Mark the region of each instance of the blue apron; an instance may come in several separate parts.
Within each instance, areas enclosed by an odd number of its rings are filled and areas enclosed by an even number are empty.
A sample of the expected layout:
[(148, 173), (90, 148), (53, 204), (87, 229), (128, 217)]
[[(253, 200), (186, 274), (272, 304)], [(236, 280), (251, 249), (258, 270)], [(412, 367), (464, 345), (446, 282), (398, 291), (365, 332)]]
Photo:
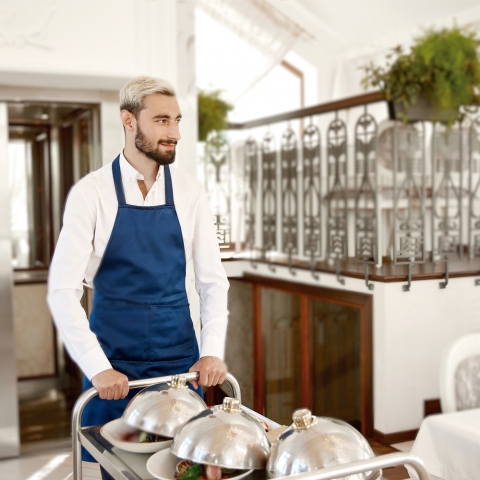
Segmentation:
[[(190, 312), (185, 286), (186, 264), (183, 237), (174, 204), (172, 183), (169, 167), (164, 167), (166, 205), (152, 206), (136, 206), (126, 204), (118, 156), (112, 164), (113, 176), (118, 203), (118, 210), (113, 229), (100, 266), (94, 280), (94, 293), (93, 306), (89, 321), (91, 330), (95, 333), (104, 352), (115, 370), (122, 372), (131, 380), (149, 378), (186, 372), (199, 358), (199, 352)], [(98, 396), (88, 403), (83, 413), (82, 426), (101, 425), (120, 417), (129, 401), (137, 392), (131, 390), (124, 400), (101, 400)], [(83, 450), (82, 460), (95, 462), (89, 453)], [(85, 376), (83, 386), (84, 390), (93, 386)], [(201, 395), (201, 388), (196, 392)]]

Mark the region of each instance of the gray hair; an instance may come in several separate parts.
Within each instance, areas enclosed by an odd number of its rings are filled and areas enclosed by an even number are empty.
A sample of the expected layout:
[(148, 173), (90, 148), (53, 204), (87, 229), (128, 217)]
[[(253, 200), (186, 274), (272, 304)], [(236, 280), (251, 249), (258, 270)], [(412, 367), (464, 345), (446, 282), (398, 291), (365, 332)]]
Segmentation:
[(155, 94), (160, 94), (168, 96), (176, 96), (174, 88), (168, 81), (154, 77), (142, 76), (134, 79), (124, 86), (120, 92), (120, 110), (126, 110), (136, 116), (144, 107), (143, 101), (145, 96)]

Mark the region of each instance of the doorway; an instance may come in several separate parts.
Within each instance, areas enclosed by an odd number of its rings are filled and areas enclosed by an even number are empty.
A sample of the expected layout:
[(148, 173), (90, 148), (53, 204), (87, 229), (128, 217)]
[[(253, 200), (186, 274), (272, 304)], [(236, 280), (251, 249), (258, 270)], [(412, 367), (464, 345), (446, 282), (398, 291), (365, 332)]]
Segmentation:
[(61, 226), (66, 197), (72, 185), (89, 172), (101, 166), (99, 137), (99, 106), (94, 104), (58, 103), (17, 101), (8, 103), (9, 136), (8, 153), (12, 248), (12, 265), (14, 280), (15, 339), (19, 402), (21, 443), (69, 437), (71, 409), (81, 390), (81, 374), (77, 366), (71, 361), (55, 331), (46, 302), (48, 270)]

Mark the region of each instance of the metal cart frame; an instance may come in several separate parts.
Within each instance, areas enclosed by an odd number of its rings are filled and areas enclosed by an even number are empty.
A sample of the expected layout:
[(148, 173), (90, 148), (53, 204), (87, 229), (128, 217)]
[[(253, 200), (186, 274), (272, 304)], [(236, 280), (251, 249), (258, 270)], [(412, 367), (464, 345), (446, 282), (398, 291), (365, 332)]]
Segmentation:
[[(92, 387), (80, 396), (75, 404), (72, 415), (73, 476), (74, 480), (82, 480), (82, 470), (81, 449), (83, 445), (112, 476), (119, 480), (134, 480), (141, 478), (123, 470), (118, 466), (123, 464), (122, 459), (118, 458), (115, 453), (107, 450), (109, 443), (105, 440), (100, 440), (99, 427), (81, 427), (83, 411), (87, 403), (99, 393)], [(402, 465), (408, 465), (414, 469), (418, 476), (419, 480), (429, 480), (429, 476), (421, 459), (412, 454), (399, 452), (385, 455), (366, 460), (362, 460), (339, 466), (325, 468), (320, 470), (289, 476), (287, 480), (334, 480), (350, 475)], [(164, 384), (171, 381), (172, 375), (142, 380), (129, 381), (129, 388), (142, 388), (158, 384)], [(241, 402), (241, 394), (238, 382), (231, 374), (227, 374), (226, 380), (232, 388), (233, 396)], [(273, 426), (278, 426), (278, 424), (249, 409), (242, 407), (255, 416)], [(262, 480), (266, 478), (264, 471), (260, 476), (259, 471), (255, 471), (251, 474), (252, 480)], [(181, 374), (186, 377), (187, 381), (198, 380), (198, 372)], [(108, 457), (104, 455), (104, 451), (108, 452)], [(143, 454), (129, 454), (138, 456)]]

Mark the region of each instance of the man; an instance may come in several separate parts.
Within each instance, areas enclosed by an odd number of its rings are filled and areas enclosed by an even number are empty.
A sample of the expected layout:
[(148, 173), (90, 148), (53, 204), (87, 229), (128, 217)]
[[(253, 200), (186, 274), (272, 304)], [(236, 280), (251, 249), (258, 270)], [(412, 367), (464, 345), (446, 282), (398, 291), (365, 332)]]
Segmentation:
[[(227, 372), (223, 360), (227, 318), (227, 301), (228, 281), (220, 260), (220, 255), (208, 202), (198, 181), (177, 169), (168, 168), (174, 162), (181, 115), (173, 88), (165, 81), (150, 77), (139, 77), (127, 84), (120, 93), (120, 116), (125, 132), (125, 148), (113, 162), (86, 176), (73, 187), (67, 199), (63, 224), (50, 269), (48, 301), (54, 320), (69, 353), (85, 374), (84, 389), (95, 387), (100, 395), (88, 404), (83, 416), (85, 425), (103, 424), (120, 416), (134, 392), (129, 392), (128, 380), (160, 376), (191, 371), (200, 371), (199, 385), (210, 386), (222, 383)], [(186, 262), (193, 258), (197, 290), (200, 294), (202, 327), (200, 352), (196, 341), (185, 288)], [(84, 282), (94, 289), (93, 309), (88, 321), (80, 303)], [(83, 460), (94, 461), (84, 450)]]

